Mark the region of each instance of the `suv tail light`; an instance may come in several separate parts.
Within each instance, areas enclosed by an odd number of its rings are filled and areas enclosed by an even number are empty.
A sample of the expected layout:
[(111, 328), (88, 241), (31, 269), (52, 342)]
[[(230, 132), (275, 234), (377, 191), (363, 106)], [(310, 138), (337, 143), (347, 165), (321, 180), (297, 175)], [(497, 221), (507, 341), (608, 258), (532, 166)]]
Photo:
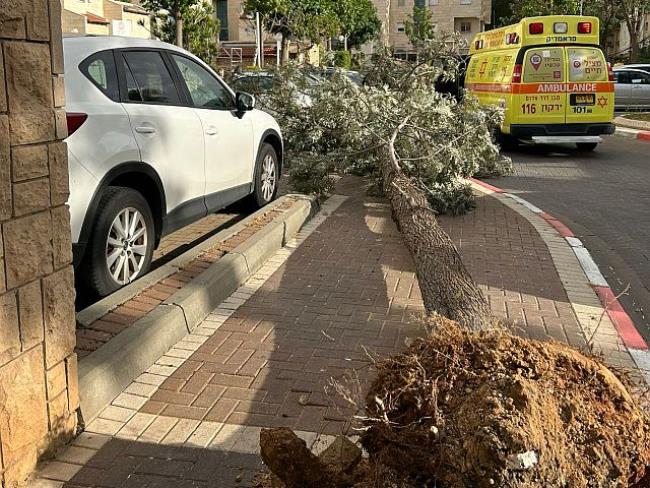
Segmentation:
[(70, 112), (66, 112), (66, 118), (68, 130), (68, 136), (72, 135), (75, 132), (80, 128), (87, 119), (88, 115), (84, 113)]
[(516, 64), (513, 71), (512, 78), (512, 83), (521, 83), (522, 79), (522, 65), (520, 64)]
[(615, 78), (612, 66), (610, 62), (607, 62), (608, 76), (609, 81), (611, 82), (615, 81)]
[(579, 22), (578, 25), (578, 33), (583, 34), (591, 34), (592, 30), (592, 23), (590, 22)]
[(544, 30), (544, 24), (541, 22), (534, 22), (536, 23), (531, 23), (529, 26), (529, 33), (533, 35), (536, 35), (543, 34)]

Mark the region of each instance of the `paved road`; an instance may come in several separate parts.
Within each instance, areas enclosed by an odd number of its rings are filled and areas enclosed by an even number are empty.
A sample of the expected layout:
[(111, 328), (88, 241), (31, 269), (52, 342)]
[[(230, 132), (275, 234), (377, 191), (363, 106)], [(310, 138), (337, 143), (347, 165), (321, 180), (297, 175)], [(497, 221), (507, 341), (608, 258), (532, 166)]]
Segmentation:
[(514, 162), (515, 172), (513, 176), (491, 180), (495, 185), (517, 194), (562, 220), (580, 237), (593, 256), (615, 293), (626, 293), (619, 298), (646, 340), (650, 343), (650, 143), (611, 135), (594, 153), (582, 153), (568, 147), (523, 147), (509, 153)]

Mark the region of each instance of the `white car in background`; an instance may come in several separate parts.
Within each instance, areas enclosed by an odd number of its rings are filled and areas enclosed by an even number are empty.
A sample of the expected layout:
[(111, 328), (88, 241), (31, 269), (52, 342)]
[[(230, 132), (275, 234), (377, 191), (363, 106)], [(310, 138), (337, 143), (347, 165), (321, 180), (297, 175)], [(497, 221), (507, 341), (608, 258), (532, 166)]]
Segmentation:
[(179, 48), (162, 42), (120, 37), (77, 37), (64, 39), (65, 78), (70, 184), (70, 208), (73, 246), (77, 276), (95, 296), (104, 296), (133, 281), (149, 269), (153, 252), (163, 236), (243, 198), (248, 198), (259, 207), (275, 199), (282, 164), (282, 140), (279, 126), (271, 116), (254, 108), (255, 99), (247, 93), (234, 93), (202, 60)]
[(650, 110), (650, 72), (640, 69), (625, 66), (614, 70), (615, 88), (615, 106), (616, 110)]

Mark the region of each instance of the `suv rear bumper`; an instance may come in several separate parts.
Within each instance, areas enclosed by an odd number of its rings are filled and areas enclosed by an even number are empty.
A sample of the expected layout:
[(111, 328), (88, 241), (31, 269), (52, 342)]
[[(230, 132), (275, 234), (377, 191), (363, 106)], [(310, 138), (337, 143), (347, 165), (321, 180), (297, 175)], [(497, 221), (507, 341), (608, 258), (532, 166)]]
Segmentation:
[(615, 133), (615, 126), (611, 123), (587, 123), (585, 124), (550, 124), (510, 125), (510, 136), (520, 139), (531, 139), (535, 137), (543, 137), (547, 136), (558, 137), (585, 136), (597, 136)]

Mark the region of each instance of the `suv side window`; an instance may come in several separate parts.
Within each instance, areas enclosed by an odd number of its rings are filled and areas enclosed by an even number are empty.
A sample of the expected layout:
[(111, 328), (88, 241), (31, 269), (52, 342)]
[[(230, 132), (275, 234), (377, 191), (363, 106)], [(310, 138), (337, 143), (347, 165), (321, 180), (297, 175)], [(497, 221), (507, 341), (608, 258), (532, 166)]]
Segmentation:
[[(122, 53), (124, 57), (127, 83), (128, 101), (140, 101), (146, 103), (180, 105), (180, 98), (172, 77), (160, 53), (155, 51), (127, 51)], [(130, 74), (133, 79), (128, 79)]]
[(119, 89), (116, 66), (113, 52), (109, 50), (95, 53), (82, 62), (80, 66), (81, 72), (98, 88), (108, 97), (114, 101), (119, 101)]
[(189, 58), (175, 54), (170, 53), (171, 57), (177, 66), (181, 76), (185, 83), (189, 92), (193, 106), (196, 108), (230, 110), (234, 109), (235, 104), (233, 98), (228, 89), (203, 67)]

